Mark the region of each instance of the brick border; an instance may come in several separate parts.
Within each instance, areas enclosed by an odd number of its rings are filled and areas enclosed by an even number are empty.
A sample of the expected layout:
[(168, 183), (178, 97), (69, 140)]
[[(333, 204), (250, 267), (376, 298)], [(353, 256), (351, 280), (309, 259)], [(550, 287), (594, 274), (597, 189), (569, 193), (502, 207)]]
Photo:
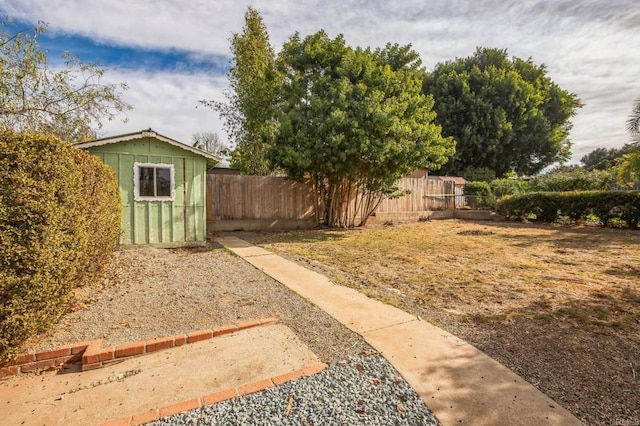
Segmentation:
[(159, 420), (160, 418), (183, 413), (191, 410), (253, 393), (259, 392), (275, 386), (280, 386), (290, 381), (299, 379), (304, 376), (309, 376), (323, 371), (328, 365), (324, 363), (318, 363), (299, 370), (247, 384), (184, 401), (175, 403), (162, 407), (155, 408), (132, 416), (124, 417), (105, 422), (100, 426), (136, 426)]
[(177, 335), (153, 339), (104, 348), (101, 347), (103, 339), (82, 342), (62, 347), (58, 349), (20, 356), (13, 362), (0, 363), (0, 379), (24, 373), (38, 372), (43, 370), (56, 369), (68, 363), (80, 361), (81, 365), (81, 371), (86, 371), (104, 367), (114, 362), (128, 358), (206, 340), (246, 329), (278, 322), (279, 318), (271, 317), (260, 320), (244, 322), (227, 326)]

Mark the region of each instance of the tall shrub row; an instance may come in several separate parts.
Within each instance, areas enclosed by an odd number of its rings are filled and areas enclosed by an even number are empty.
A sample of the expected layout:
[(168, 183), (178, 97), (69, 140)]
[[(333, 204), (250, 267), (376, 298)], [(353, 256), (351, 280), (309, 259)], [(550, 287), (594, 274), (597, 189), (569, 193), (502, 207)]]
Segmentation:
[(529, 189), (534, 192), (552, 192), (575, 191), (601, 191), (610, 189), (615, 182), (615, 176), (611, 171), (605, 170), (599, 170), (587, 171), (579, 167), (572, 168), (569, 167), (536, 177), (529, 182)]
[(497, 212), (510, 219), (524, 219), (535, 215), (537, 220), (545, 222), (554, 222), (563, 216), (575, 221), (584, 221), (589, 217), (596, 217), (605, 227), (615, 218), (625, 221), (628, 226), (634, 228), (640, 223), (640, 191), (583, 191), (581, 192), (534, 192), (516, 196), (506, 197), (497, 202), (496, 208)]
[(496, 199), (499, 199), (505, 196), (513, 195), (517, 195), (525, 193), (529, 191), (529, 182), (525, 180), (515, 179), (496, 179), (490, 182), (491, 189), (493, 194)]
[(120, 231), (121, 204), (114, 173), (97, 159), (56, 138), (43, 135), (2, 131), (0, 135), (0, 361), (15, 356), (18, 346), (28, 338), (50, 327), (68, 310), (73, 288), (79, 284), (82, 277), (92, 278), (104, 271), (110, 260)]

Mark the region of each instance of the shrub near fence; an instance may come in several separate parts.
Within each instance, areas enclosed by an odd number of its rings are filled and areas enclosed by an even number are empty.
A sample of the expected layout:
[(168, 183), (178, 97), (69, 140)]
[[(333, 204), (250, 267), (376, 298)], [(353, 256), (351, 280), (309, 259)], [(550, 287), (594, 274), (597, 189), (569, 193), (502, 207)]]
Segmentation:
[(492, 190), (489, 183), (481, 181), (470, 181), (465, 183), (464, 188), (464, 194), (468, 206), (473, 209), (484, 208), (491, 207), (494, 203), (494, 198), (492, 195)]
[(525, 219), (535, 215), (536, 219), (545, 222), (554, 222), (563, 216), (578, 222), (587, 220), (589, 216), (597, 218), (606, 227), (614, 218), (622, 220), (631, 228), (636, 228), (640, 222), (640, 191), (585, 191), (583, 192), (538, 192), (504, 198), (497, 203), (497, 212), (510, 219)]
[(525, 180), (513, 179), (496, 179), (490, 182), (492, 193), (497, 200), (506, 196), (523, 194), (529, 191), (529, 182)]

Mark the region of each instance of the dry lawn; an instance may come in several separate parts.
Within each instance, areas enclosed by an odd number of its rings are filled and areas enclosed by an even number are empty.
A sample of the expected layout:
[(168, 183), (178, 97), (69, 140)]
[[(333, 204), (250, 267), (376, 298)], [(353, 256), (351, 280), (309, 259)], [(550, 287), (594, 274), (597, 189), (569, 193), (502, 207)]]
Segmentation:
[(326, 230), (246, 235), (255, 242), (327, 273), (338, 283), (356, 288), (369, 295), (418, 315), (467, 340), (512, 369), (589, 424), (611, 424), (615, 422), (640, 422), (640, 258), (640, 231), (505, 223), (470, 222), (449, 220), (347, 231)]

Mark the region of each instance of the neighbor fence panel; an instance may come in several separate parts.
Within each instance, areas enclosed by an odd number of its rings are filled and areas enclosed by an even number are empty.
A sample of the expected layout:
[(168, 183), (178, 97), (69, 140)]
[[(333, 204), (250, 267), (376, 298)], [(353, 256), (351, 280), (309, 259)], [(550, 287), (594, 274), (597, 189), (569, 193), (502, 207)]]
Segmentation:
[(403, 178), (398, 183), (398, 188), (402, 191), (408, 191), (408, 193), (397, 198), (387, 199), (383, 200), (377, 211), (382, 213), (403, 212), (413, 212), (454, 209), (454, 203), (453, 197), (454, 193), (454, 181), (439, 181), (420, 178)]
[(233, 175), (222, 175), (208, 174), (207, 179), (207, 221), (231, 220), (290, 219), (308, 219), (314, 217), (314, 208), (313, 187), (309, 181), (297, 182), (281, 177)]

